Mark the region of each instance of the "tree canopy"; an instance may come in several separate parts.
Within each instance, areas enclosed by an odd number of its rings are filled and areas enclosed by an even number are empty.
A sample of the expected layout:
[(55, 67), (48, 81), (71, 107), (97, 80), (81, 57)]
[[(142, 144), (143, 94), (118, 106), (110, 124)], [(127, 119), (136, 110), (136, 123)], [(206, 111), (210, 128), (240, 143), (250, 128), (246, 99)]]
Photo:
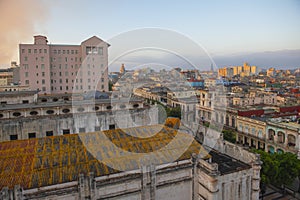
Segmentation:
[(254, 150), (254, 152), (258, 153), (261, 155), (261, 159), (263, 163), (262, 165), (261, 174), (261, 182), (264, 184), (270, 184), (281, 187), (285, 185), (290, 185), (294, 180), (297, 176), (300, 176), (300, 160), (298, 160), (296, 155), (288, 152), (286, 153), (277, 153), (271, 154), (261, 150)]

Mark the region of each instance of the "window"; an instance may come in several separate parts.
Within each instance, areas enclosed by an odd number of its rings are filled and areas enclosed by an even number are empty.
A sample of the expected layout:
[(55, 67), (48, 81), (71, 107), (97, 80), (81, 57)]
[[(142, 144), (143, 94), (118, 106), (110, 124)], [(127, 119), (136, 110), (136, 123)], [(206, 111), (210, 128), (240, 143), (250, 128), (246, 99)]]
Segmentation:
[(243, 127), (240, 123), (239, 128), (238, 130), (242, 132), (243, 131)]
[(24, 58), (24, 61), (28, 61), (28, 57), (26, 55)]
[(103, 55), (103, 47), (98, 47), (98, 55)]
[(101, 127), (99, 126), (95, 126), (95, 131), (100, 131), (101, 129)]
[(31, 53), (31, 49), (28, 49), (28, 53)]
[(25, 53), (25, 49), (22, 49), (22, 53)]
[(251, 132), (254, 136), (256, 131), (254, 127), (252, 127)]
[(79, 133), (85, 133), (85, 128), (79, 128)]
[(25, 80), (25, 84), (28, 85), (29, 85), (29, 80)]
[(45, 75), (45, 72), (42, 72), (42, 77), (46, 76)]
[(111, 130), (115, 129), (115, 125), (113, 124), (111, 125), (109, 125), (109, 130)]
[(71, 50), (71, 54), (74, 54), (74, 50)]
[(42, 53), (42, 49), (39, 49), (39, 53), (41, 54)]
[(65, 59), (66, 63), (68, 60), (68, 58), (66, 56)]
[(34, 132), (32, 133), (28, 133), (28, 137), (29, 139), (34, 138), (36, 138), (36, 133)]
[(86, 47), (86, 55), (93, 53), (92, 52), (92, 48), (90, 47)]
[(63, 50), (63, 54), (65, 54), (65, 50)]
[(25, 77), (28, 77), (28, 72), (25, 72)]
[(68, 134), (70, 134), (70, 129), (63, 129), (63, 135)]
[(66, 79), (66, 83), (68, 83), (68, 79)]
[(49, 114), (54, 114), (54, 110), (47, 110), (46, 113)]
[(68, 76), (68, 71), (66, 71), (65, 74), (65, 76)]
[(68, 65), (66, 63), (65, 65), (65, 69), (68, 69)]
[(36, 65), (36, 69), (38, 69), (38, 65)]
[(45, 84), (45, 79), (42, 79), (42, 84)]
[(69, 50), (67, 50), (67, 54), (69, 54)]
[(34, 49), (34, 53), (37, 53), (37, 49)]
[(18, 139), (18, 135), (10, 135), (10, 140), (17, 140)]
[(59, 79), (59, 82), (62, 83), (62, 79)]
[(28, 70), (29, 68), (28, 64), (24, 64), (23, 67), (24, 65), (24, 69)]
[(47, 49), (44, 49), (44, 53), (47, 53)]
[(258, 136), (261, 137), (262, 137), (262, 130), (260, 130), (262, 129), (258, 130)]
[(58, 54), (61, 54), (61, 50), (58, 50)]
[(22, 103), (24, 104), (28, 104), (29, 102), (29, 100), (23, 100)]
[(53, 136), (53, 131), (46, 131), (46, 135), (47, 137), (52, 136)]

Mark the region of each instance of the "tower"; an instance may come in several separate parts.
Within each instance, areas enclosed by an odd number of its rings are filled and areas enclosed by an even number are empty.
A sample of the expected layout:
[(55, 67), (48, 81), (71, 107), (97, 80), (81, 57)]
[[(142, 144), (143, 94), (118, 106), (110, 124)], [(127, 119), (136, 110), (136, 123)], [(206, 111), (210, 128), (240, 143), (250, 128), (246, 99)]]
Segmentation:
[(122, 64), (120, 70), (120, 74), (122, 74), (122, 76), (125, 72), (125, 68), (124, 64)]

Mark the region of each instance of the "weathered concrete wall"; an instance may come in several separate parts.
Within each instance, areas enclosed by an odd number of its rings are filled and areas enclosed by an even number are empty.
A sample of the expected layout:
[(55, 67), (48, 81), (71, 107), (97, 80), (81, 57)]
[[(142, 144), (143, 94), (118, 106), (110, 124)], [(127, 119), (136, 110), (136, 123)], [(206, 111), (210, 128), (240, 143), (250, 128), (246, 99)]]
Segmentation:
[(110, 127), (110, 125), (115, 125), (115, 128), (125, 128), (146, 125), (157, 124), (158, 117), (154, 110), (145, 108), (141, 109), (131, 110), (118, 111), (118, 113), (106, 111), (102, 112), (87, 113), (69, 114), (51, 115), (53, 116), (46, 115), (31, 117), (20, 118), (4, 119), (0, 119), (0, 141), (10, 141), (10, 135), (17, 135), (17, 139), (28, 139), (28, 133), (36, 133), (36, 138), (46, 137), (46, 131), (52, 131), (54, 135), (62, 135), (64, 130), (68, 129), (70, 132), (70, 134), (75, 133), (79, 133), (81, 128), (83, 128), (84, 132), (93, 132), (99, 130), (108, 130)]
[(6, 200), (32, 199), (69, 199), (82, 200), (87, 198), (92, 199), (107, 199), (122, 200), (126, 199), (147, 200), (190, 200), (197, 199), (220, 200), (243, 199), (248, 200), (253, 199), (258, 199), (258, 196), (253, 195), (253, 172), (252, 168), (238, 171), (224, 175), (220, 175), (217, 164), (206, 161), (198, 158), (195, 163), (190, 160), (186, 160), (153, 167), (149, 166), (145, 167), (141, 170), (135, 170), (104, 176), (94, 178), (93, 173), (86, 175), (80, 175), (79, 180), (72, 182), (45, 187), (27, 190), (23, 190), (17, 187), (13, 190), (3, 189), (0, 194), (0, 199)]

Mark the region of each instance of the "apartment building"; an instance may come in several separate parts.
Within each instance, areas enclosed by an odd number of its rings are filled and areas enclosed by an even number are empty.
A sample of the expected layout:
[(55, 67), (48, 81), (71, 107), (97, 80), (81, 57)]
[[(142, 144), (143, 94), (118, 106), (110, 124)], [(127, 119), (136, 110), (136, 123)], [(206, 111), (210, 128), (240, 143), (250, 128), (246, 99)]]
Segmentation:
[(48, 44), (47, 37), (39, 35), (34, 36), (34, 44), (19, 44), (20, 66), (20, 85), (28, 85), (31, 90), (39, 90), (41, 94), (70, 93), (81, 93), (93, 90), (108, 91), (108, 51), (109, 44), (99, 38), (94, 36), (84, 41), (79, 45)]
[(231, 78), (234, 76), (238, 75), (242, 77), (249, 76), (257, 74), (259, 70), (258, 69), (256, 66), (251, 66), (247, 63), (244, 63), (243, 66), (236, 66), (226, 67), (218, 69), (218, 75), (221, 76)]
[(290, 121), (290, 119), (275, 118), (253, 117), (252, 118), (248, 117), (237, 116), (237, 142), (246, 146), (252, 147), (257, 149), (261, 149), (271, 153), (278, 152), (290, 152), (295, 154), (299, 154), (299, 136), (300, 130), (298, 121)]

